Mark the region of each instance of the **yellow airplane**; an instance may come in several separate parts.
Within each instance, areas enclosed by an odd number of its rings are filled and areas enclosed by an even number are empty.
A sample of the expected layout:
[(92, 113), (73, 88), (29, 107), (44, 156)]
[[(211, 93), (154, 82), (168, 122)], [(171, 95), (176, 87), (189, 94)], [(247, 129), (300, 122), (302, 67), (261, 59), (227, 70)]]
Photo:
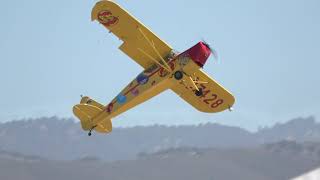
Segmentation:
[(83, 130), (89, 131), (88, 135), (91, 136), (92, 131), (94, 130), (100, 133), (110, 133), (112, 129), (111, 119), (166, 90), (171, 89), (178, 95), (195, 108), (202, 112), (211, 113), (221, 112), (232, 107), (235, 101), (233, 95), (211, 78), (201, 69), (212, 52), (208, 44), (201, 42), (182, 53), (177, 53), (167, 44), (126, 11), (113, 1), (107, 0), (102, 0), (95, 5), (92, 11), (92, 21), (96, 20), (100, 23), (124, 43), (118, 48), (142, 66), (144, 70), (108, 104), (105, 106), (87, 97), (82, 97), (80, 103), (73, 107), (73, 114), (80, 119)]

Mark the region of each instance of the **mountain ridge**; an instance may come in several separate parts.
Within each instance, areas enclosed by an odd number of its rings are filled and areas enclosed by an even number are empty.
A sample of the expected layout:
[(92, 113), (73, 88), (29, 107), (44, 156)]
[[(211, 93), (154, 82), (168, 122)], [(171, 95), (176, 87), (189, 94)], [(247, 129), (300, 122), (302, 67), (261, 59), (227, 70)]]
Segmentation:
[(312, 117), (294, 119), (286, 123), (278, 124), (273, 127), (263, 128), (256, 132), (252, 132), (236, 127), (227, 126), (216, 124), (206, 124), (195, 126), (190, 125), (178, 126), (169, 126), (157, 125), (146, 127), (139, 126), (128, 128), (115, 128), (111, 134), (105, 135), (96, 134), (92, 137), (88, 137), (86, 133), (81, 130), (80, 124), (71, 119), (60, 119), (55, 116), (50, 118), (41, 118), (33, 120), (19, 121), (9, 122), (0, 124), (0, 143), (3, 150), (38, 156), (48, 159), (59, 160), (67, 160), (80, 159), (86, 157), (97, 157), (109, 161), (135, 159), (139, 153), (148, 153), (157, 152), (165, 149), (183, 147), (187, 146), (201, 148), (250, 148), (257, 147), (262, 144), (266, 144), (286, 140), (293, 140), (299, 142), (312, 141), (319, 142), (320, 138), (320, 124)]

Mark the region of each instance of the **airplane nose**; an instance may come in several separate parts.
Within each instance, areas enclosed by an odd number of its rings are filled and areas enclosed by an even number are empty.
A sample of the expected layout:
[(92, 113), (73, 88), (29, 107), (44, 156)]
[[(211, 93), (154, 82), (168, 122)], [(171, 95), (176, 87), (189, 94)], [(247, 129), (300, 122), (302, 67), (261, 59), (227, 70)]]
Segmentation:
[(198, 64), (201, 67), (203, 67), (209, 57), (211, 53), (211, 51), (210, 47), (207, 47), (209, 46), (204, 44), (206, 43), (200, 42), (194, 46), (188, 50), (187, 49), (188, 53), (194, 62)]
[(205, 42), (201, 42), (211, 53), (212, 51), (212, 49), (209, 44)]

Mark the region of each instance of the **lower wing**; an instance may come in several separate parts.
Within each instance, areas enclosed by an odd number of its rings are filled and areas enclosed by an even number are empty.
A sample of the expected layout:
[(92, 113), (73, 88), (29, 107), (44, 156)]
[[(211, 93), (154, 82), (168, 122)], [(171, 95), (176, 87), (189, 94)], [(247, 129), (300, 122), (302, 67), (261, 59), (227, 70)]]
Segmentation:
[(196, 85), (201, 92), (201, 94), (196, 95), (196, 89), (192, 86), (190, 86), (182, 81), (176, 81), (176, 84), (171, 87), (172, 90), (190, 104), (201, 112), (214, 113), (223, 111), (227, 109), (231, 109), (235, 101), (235, 99), (233, 95), (211, 78), (204, 72), (202, 70), (198, 70), (194, 75)]

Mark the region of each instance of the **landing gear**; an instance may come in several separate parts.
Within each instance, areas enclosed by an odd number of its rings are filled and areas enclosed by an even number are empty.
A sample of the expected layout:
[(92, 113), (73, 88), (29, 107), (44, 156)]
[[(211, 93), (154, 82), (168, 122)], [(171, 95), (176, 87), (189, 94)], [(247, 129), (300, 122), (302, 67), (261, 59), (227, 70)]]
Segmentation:
[(92, 132), (94, 129), (95, 128), (98, 126), (94, 126), (89, 130), (88, 135), (89, 136), (93, 135), (92, 134)]
[(183, 72), (179, 71), (176, 71), (174, 74), (174, 78), (177, 80), (181, 80), (183, 77)]
[(196, 96), (202, 96), (203, 94), (202, 88), (199, 88), (199, 90), (196, 90), (195, 93)]

